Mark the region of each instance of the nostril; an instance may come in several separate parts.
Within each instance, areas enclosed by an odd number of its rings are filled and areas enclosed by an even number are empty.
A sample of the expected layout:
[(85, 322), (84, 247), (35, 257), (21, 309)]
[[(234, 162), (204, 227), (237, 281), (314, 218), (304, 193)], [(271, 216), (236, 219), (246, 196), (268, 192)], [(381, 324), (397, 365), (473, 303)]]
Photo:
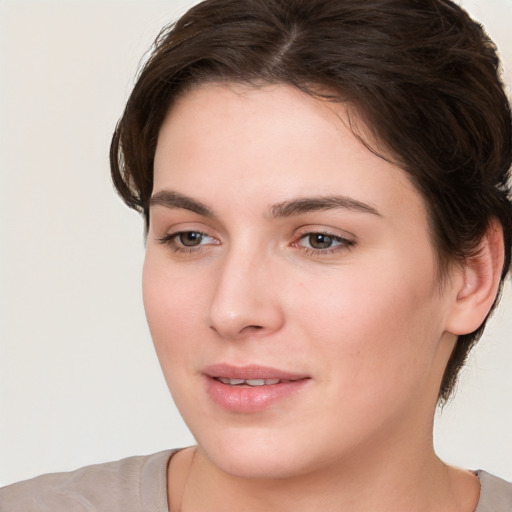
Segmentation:
[(258, 331), (262, 329), (263, 329), (263, 327), (258, 325), (248, 325), (244, 329), (243, 328), (241, 332), (245, 332)]
[(247, 325), (239, 331), (238, 336), (243, 336), (260, 335), (261, 332), (265, 330), (263, 326), (259, 325)]

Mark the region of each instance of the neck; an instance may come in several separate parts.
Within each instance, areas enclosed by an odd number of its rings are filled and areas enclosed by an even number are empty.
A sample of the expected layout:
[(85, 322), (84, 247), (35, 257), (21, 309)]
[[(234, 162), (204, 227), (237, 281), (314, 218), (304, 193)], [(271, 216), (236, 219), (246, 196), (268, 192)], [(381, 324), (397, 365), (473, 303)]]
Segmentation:
[(373, 449), (364, 454), (359, 453), (342, 461), (311, 473), (275, 480), (241, 478), (227, 473), (214, 465), (198, 447), (196, 454), (188, 453), (189, 472), (184, 468), (189, 477), (182, 480), (181, 495), (170, 502), (179, 508), (171, 508), (172, 512), (225, 512), (236, 510), (267, 512), (312, 512), (328, 510), (358, 512), (388, 512), (392, 510), (407, 510), (411, 512), (430, 512), (442, 510), (446, 512), (472, 512), (477, 504), (479, 492), (478, 480), (470, 473), (448, 467), (437, 458), (430, 443), (425, 446), (409, 446), (408, 453)]

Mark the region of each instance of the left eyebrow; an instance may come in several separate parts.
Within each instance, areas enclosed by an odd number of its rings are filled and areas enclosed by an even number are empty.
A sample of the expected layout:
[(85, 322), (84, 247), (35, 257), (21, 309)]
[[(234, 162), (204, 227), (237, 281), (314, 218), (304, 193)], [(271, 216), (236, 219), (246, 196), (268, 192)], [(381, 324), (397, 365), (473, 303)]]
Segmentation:
[(336, 209), (340, 208), (358, 212), (373, 214), (379, 217), (384, 217), (374, 206), (367, 204), (346, 196), (335, 195), (333, 196), (309, 197), (295, 199), (275, 204), (270, 209), (270, 213), (272, 218), (283, 217), (288, 217), (316, 211), (320, 211)]

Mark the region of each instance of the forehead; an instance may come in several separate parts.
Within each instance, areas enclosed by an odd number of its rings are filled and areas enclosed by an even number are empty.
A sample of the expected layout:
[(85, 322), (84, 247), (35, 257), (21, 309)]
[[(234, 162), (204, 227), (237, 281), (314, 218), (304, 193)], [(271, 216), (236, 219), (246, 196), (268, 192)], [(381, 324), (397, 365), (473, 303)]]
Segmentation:
[(214, 198), (226, 197), (229, 192), (236, 192), (239, 198), (249, 195), (275, 202), (287, 200), (290, 196), (338, 194), (350, 195), (370, 204), (378, 204), (385, 209), (392, 206), (398, 196), (412, 208), (424, 214), (422, 201), (405, 172), (396, 165), (372, 153), (353, 133), (353, 124), (358, 121), (353, 112), (349, 115), (347, 105), (323, 101), (287, 85), (257, 87), (229, 84), (208, 84), (194, 89), (180, 97), (168, 114), (160, 130), (155, 158), (154, 192), (162, 188), (170, 187), (188, 195), (210, 195)]

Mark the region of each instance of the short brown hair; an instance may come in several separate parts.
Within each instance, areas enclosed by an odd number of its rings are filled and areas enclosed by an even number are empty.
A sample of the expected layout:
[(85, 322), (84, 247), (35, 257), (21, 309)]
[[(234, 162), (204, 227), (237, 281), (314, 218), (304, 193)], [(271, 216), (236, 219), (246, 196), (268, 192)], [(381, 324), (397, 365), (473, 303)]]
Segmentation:
[[(505, 259), (500, 288), (511, 265), (512, 197), (508, 180), (512, 159), (512, 127), (510, 106), (500, 79), (496, 48), (484, 31), (463, 9), (448, 0), (206, 0), (189, 10), (180, 20), (164, 29), (157, 38), (152, 53), (141, 71), (113, 137), (111, 148), (111, 169), (115, 186), (127, 205), (143, 213), (149, 226), (149, 201), (153, 186), (153, 163), (160, 126), (177, 96), (192, 87), (207, 82), (235, 82), (255, 85), (281, 83), (291, 84), (308, 93), (338, 102), (348, 102), (371, 130), (374, 137), (406, 172), (424, 199), (428, 212), (431, 235), (441, 271), (451, 262), (464, 262), (475, 253), (492, 220), (497, 218), (503, 229), (505, 244)], [(439, 395), (440, 400), (447, 399), (470, 349), (482, 333), (485, 321), (475, 332), (460, 336), (446, 368)]]

